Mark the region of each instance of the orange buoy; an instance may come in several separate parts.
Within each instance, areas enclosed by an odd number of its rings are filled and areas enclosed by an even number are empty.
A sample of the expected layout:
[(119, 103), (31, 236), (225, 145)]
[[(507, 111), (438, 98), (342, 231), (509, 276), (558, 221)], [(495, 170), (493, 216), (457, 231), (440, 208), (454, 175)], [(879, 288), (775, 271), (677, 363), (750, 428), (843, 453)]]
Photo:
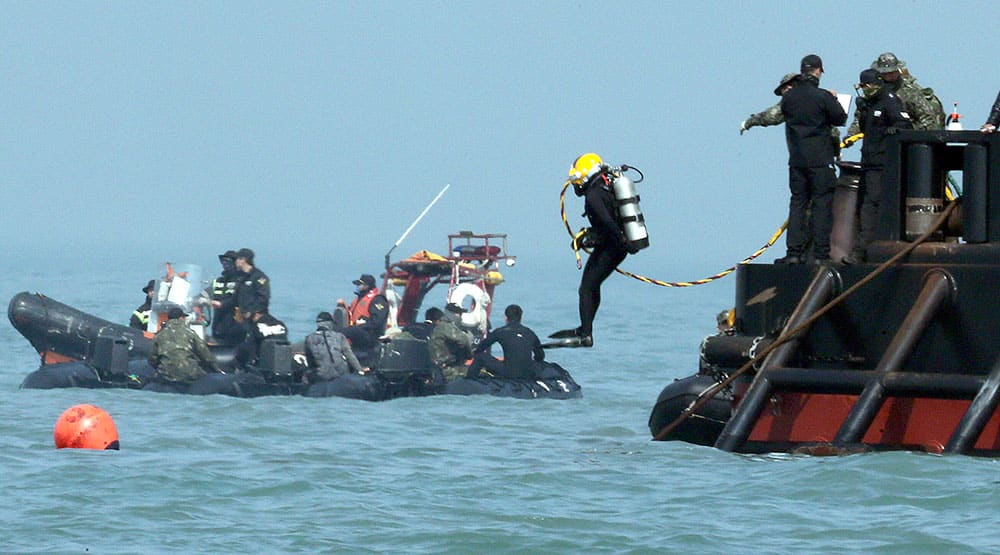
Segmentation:
[(56, 423), (54, 431), (54, 440), (57, 448), (75, 448), (104, 450), (109, 449), (119, 450), (119, 438), (115, 424), (110, 415), (101, 408), (87, 404), (81, 404), (71, 407), (63, 412)]

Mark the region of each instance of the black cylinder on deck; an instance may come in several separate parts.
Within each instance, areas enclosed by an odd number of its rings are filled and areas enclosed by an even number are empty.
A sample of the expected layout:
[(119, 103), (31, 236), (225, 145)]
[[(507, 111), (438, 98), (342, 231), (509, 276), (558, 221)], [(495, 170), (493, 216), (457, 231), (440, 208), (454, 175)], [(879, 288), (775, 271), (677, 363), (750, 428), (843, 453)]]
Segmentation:
[(859, 162), (841, 161), (836, 163), (840, 171), (833, 199), (833, 222), (831, 234), (831, 258), (838, 261), (851, 253), (857, 239), (858, 225), (857, 199), (861, 176), (861, 166)]
[(963, 237), (967, 243), (980, 243), (988, 241), (987, 220), (987, 199), (988, 195), (987, 172), (988, 151), (986, 145), (974, 144), (967, 144), (964, 149), (963, 170), (963, 188), (962, 215)]
[(916, 239), (929, 229), (937, 216), (943, 209), (940, 188), (935, 186), (934, 179), (934, 153), (930, 145), (918, 143), (910, 145), (908, 149), (906, 195), (906, 212), (905, 225), (906, 239), (911, 241)]

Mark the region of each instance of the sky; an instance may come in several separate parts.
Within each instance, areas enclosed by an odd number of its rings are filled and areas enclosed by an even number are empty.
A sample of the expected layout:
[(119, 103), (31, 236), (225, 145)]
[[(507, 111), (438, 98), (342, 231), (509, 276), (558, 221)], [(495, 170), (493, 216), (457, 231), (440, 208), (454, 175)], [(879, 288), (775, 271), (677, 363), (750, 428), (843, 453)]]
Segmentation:
[[(511, 252), (545, 269), (575, 265), (559, 215), (559, 192), (572, 161), (582, 152), (598, 152), (608, 163), (638, 166), (647, 178), (638, 186), (652, 246), (628, 261), (629, 269), (665, 281), (696, 279), (726, 268), (761, 246), (787, 216), (787, 155), (782, 128), (755, 128), (740, 136), (740, 120), (777, 102), (772, 89), (809, 52), (824, 59), (823, 87), (851, 94), (859, 72), (884, 51), (896, 52), (923, 86), (933, 87), (948, 110), (957, 101), (967, 129), (983, 123), (1000, 87), (996, 72), (996, 5), (989, 2), (599, 2), (595, 1), (401, 2), (4, 2), (0, 30), (0, 196), (1, 248), (147, 253), (152, 261), (184, 258), (214, 267), (216, 253), (253, 247), (263, 268), (269, 259), (311, 255), (370, 272), (445, 184), (451, 187), (394, 252), (446, 251), (448, 232), (508, 233)], [(572, 226), (582, 227), (580, 199), (567, 196)], [(783, 240), (760, 260), (783, 255)], [(844, 158), (859, 159), (856, 147)]]

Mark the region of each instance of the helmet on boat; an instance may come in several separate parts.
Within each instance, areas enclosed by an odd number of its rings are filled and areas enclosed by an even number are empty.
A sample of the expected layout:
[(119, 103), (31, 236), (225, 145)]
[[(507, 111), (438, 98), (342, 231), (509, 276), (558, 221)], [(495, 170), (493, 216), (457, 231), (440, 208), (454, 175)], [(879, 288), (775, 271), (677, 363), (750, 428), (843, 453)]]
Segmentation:
[(568, 173), (570, 181), (575, 185), (581, 185), (590, 177), (599, 171), (603, 164), (602, 158), (595, 153), (587, 153), (578, 157), (574, 162)]

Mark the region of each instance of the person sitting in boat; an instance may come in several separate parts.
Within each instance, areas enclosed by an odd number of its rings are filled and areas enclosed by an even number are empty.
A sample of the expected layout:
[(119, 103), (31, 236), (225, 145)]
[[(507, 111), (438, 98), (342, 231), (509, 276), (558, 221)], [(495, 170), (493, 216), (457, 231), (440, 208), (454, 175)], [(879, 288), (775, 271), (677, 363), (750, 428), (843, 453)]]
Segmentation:
[(237, 345), (245, 339), (246, 333), (246, 328), (242, 323), (237, 321), (236, 312), (237, 300), (236, 291), (242, 276), (240, 271), (236, 267), (237, 251), (229, 250), (218, 256), (222, 269), (221, 275), (212, 282), (210, 293), (211, 303), (213, 314), (211, 330), (212, 337), (217, 343), (225, 345)]
[(237, 347), (234, 357), (237, 367), (244, 369), (257, 364), (262, 345), (267, 341), (288, 342), (287, 328), (283, 322), (271, 315), (265, 307), (259, 306), (252, 306), (248, 308), (240, 308), (244, 318), (249, 324), (249, 330), (244, 342)]
[(312, 383), (320, 381), (328, 381), (349, 373), (364, 374), (370, 370), (361, 366), (346, 337), (341, 333), (334, 330), (334, 319), (330, 312), (319, 312), (316, 318), (317, 330), (306, 337), (304, 344), (306, 358), (309, 369), (305, 376), (307, 382)]
[(428, 348), (432, 364), (440, 371), (445, 380), (449, 381), (466, 377), (467, 373), (466, 361), (472, 357), (472, 337), (458, 326), (459, 317), (464, 311), (462, 307), (453, 303), (449, 303), (433, 331), (428, 342)]
[(374, 276), (367, 274), (363, 274), (357, 279), (352, 282), (356, 287), (355, 292), (356, 298), (348, 305), (344, 299), (338, 299), (337, 304), (338, 308), (345, 309), (348, 317), (347, 328), (341, 331), (351, 342), (352, 347), (359, 359), (366, 362), (374, 356), (378, 344), (378, 340), (385, 332), (389, 312), (387, 299), (377, 288)]
[(147, 330), (151, 312), (151, 305), (155, 284), (155, 280), (150, 280), (142, 290), (146, 295), (146, 299), (133, 313), (130, 319), (130, 327), (144, 331)]
[(411, 338), (424, 341), (428, 341), (437, 323), (441, 319), (443, 312), (438, 307), (431, 307), (425, 311), (425, 320), (422, 322), (417, 322), (409, 324), (403, 327), (403, 333), (408, 334)]
[[(487, 336), (475, 349), (473, 361), (468, 370), (468, 377), (477, 377), (482, 374), (490, 377), (532, 379), (536, 377), (538, 364), (544, 362), (544, 351), (536, 334), (521, 323), (523, 311), (519, 305), (511, 304), (505, 308), (506, 325), (491, 331)], [(497, 342), (502, 346), (504, 360), (499, 360), (490, 353), (490, 347)]]
[(174, 307), (167, 312), (167, 322), (154, 338), (148, 362), (156, 370), (151, 381), (165, 383), (178, 383), (189, 384), (203, 377), (209, 372), (221, 373), (215, 358), (204, 341), (187, 325), (185, 312), (180, 308)]

